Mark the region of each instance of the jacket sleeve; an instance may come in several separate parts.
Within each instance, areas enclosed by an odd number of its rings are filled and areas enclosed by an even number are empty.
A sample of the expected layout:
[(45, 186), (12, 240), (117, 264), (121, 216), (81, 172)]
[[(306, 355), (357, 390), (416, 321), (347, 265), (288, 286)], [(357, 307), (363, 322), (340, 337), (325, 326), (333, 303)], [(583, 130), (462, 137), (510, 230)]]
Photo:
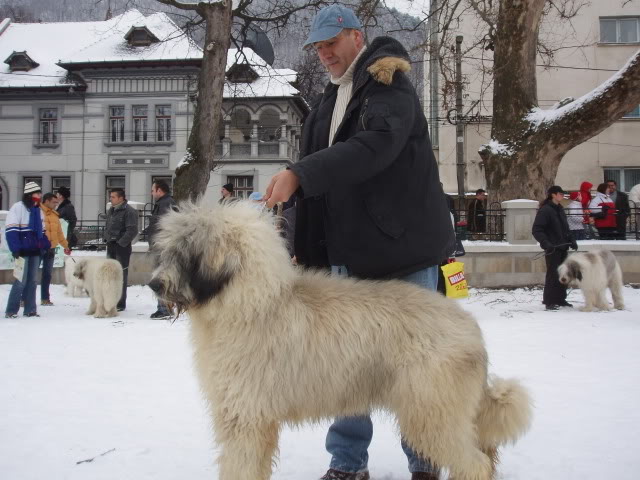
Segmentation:
[(359, 184), (373, 177), (391, 165), (406, 145), (416, 113), (415, 93), (408, 89), (397, 87), (394, 82), (393, 86), (375, 85), (359, 110), (359, 122), (361, 130), (344, 142), (340, 142), (307, 156), (292, 166), (291, 170), (297, 175), (305, 197), (323, 194), (331, 188)]
[(535, 218), (532, 228), (532, 233), (534, 237), (539, 243), (542, 249), (546, 250), (552, 246), (549, 241), (548, 237), (545, 231), (548, 224), (548, 216), (544, 210), (540, 208)]
[(5, 234), (9, 250), (13, 253), (19, 253), (21, 248), (20, 229), (21, 216), (20, 213), (20, 203), (15, 203), (10, 209), (6, 218), (6, 227)]
[(62, 230), (62, 226), (58, 217), (53, 214), (56, 217), (53, 219), (55, 227), (53, 227), (57, 229), (57, 238), (59, 239), (59, 243), (63, 246), (64, 249), (69, 249), (69, 247), (68, 240), (66, 239), (64, 234)]
[(125, 217), (125, 232), (122, 237), (118, 240), (118, 244), (123, 247), (130, 245), (138, 233), (138, 215), (136, 210), (131, 207), (127, 207)]

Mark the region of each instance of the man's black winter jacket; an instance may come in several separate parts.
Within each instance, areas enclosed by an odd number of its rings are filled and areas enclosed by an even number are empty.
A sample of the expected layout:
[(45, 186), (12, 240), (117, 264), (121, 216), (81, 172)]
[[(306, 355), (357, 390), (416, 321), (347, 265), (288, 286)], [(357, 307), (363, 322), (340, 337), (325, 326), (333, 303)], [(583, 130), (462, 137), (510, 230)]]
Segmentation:
[(300, 178), (302, 201), (298, 202), (295, 245), (298, 262), (309, 266), (346, 265), (354, 276), (366, 278), (399, 277), (439, 263), (447, 256), (447, 247), (453, 241), (453, 230), (444, 194), (440, 184), (437, 166), (430, 143), (427, 124), (415, 90), (404, 73), (409, 69), (408, 54), (399, 42), (387, 37), (377, 37), (358, 60), (354, 71), (352, 95), (341, 124), (338, 128), (332, 145), (328, 147), (328, 136), (338, 87), (332, 83), (327, 86), (319, 103), (311, 112), (304, 125), (300, 160), (290, 168)]

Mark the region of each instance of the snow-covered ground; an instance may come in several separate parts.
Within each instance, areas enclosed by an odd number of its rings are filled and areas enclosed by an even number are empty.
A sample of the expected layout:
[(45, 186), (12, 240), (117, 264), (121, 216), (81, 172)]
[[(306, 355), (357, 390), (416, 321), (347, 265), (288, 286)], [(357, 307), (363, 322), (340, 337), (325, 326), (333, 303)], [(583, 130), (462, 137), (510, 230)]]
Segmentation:
[[(128, 310), (115, 319), (96, 319), (83, 315), (89, 299), (65, 297), (61, 286), (52, 286), (53, 307), (39, 307), (40, 318), (0, 319), (0, 480), (40, 480), (45, 479), (136, 480), (217, 479), (208, 418), (192, 371), (187, 320), (157, 321), (148, 320), (156, 305), (147, 287), (129, 287)], [(627, 287), (624, 292), (628, 310), (604, 313), (580, 313), (577, 309), (547, 312), (541, 307), (541, 290), (473, 290), (463, 304), (478, 317), (487, 342), (492, 371), (502, 376), (518, 376), (530, 389), (535, 400), (535, 417), (532, 429), (516, 446), (504, 449), (498, 478), (529, 480), (630, 480), (640, 478), (640, 315), (640, 290)], [(319, 478), (330, 461), (323, 447), (327, 423), (282, 432), (279, 462), (272, 478), (280, 480), (311, 480)], [(407, 480), (409, 476), (392, 420), (377, 414), (374, 438), (370, 451), (370, 469), (373, 480)], [(0, 302), (4, 308), (10, 286), (0, 284)], [(573, 290), (568, 298), (578, 306), (582, 304), (581, 293)]]

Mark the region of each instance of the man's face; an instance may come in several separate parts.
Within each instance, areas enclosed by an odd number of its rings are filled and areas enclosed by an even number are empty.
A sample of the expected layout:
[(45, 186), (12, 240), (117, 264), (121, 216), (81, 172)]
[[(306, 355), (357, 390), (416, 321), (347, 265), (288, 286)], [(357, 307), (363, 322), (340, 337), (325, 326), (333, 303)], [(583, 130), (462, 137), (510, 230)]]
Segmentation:
[(156, 201), (164, 195), (164, 193), (159, 187), (158, 189), (154, 183), (152, 186), (151, 193), (154, 200), (155, 201)]
[(59, 203), (57, 198), (53, 197), (51, 198), (50, 198), (46, 201), (44, 203), (45, 206), (51, 209), (55, 209), (55, 208), (58, 204)]
[(484, 193), (481, 193), (477, 194), (477, 198), (483, 202), (486, 197), (486, 193), (482, 192)]
[(327, 69), (334, 78), (338, 78), (343, 75), (356, 57), (364, 44), (364, 40), (361, 31), (348, 29), (338, 34), (337, 36), (325, 41), (313, 43), (313, 46), (317, 53), (320, 61)]
[(228, 197), (232, 194), (227, 189), (223, 187), (221, 190), (221, 193), (224, 198)]
[(612, 193), (616, 192), (617, 188), (617, 186), (615, 182), (607, 182), (607, 189), (609, 194)]
[(564, 194), (560, 192), (558, 193), (556, 193), (552, 194), (552, 199), (554, 202), (559, 204), (564, 198)]
[(112, 205), (112, 206), (116, 206), (123, 202), (124, 200), (124, 198), (119, 196), (116, 192), (112, 192), (111, 194), (110, 192), (110, 201)]
[(64, 196), (59, 193), (54, 194), (56, 195), (56, 199), (57, 199), (59, 203), (63, 201), (64, 200)]

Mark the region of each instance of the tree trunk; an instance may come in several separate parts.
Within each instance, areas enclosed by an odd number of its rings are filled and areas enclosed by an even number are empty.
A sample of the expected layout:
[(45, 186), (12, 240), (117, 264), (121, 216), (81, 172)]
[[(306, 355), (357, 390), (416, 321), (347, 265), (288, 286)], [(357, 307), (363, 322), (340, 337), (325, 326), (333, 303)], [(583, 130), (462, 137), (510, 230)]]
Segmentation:
[(491, 142), (480, 149), (480, 155), (484, 162), (487, 185), (491, 202), (522, 198), (543, 199), (549, 186), (554, 184), (560, 162), (569, 150), (601, 132), (640, 103), (640, 50), (635, 54), (623, 68), (606, 82), (577, 100), (554, 110), (541, 110), (537, 107), (536, 62), (536, 47), (538, 36), (538, 26), (546, 0), (502, 0), (500, 4), (494, 62), (494, 104)]
[(177, 170), (173, 185), (174, 197), (177, 201), (188, 199), (195, 201), (205, 193), (215, 163), (214, 158), (215, 144), (221, 115), (227, 58), (231, 40), (232, 10), (231, 0), (225, 0), (220, 2), (207, 4), (201, 2), (196, 10), (205, 20), (206, 27), (205, 46), (203, 53), (203, 58), (198, 80), (198, 95), (193, 124), (187, 144), (187, 155)]

